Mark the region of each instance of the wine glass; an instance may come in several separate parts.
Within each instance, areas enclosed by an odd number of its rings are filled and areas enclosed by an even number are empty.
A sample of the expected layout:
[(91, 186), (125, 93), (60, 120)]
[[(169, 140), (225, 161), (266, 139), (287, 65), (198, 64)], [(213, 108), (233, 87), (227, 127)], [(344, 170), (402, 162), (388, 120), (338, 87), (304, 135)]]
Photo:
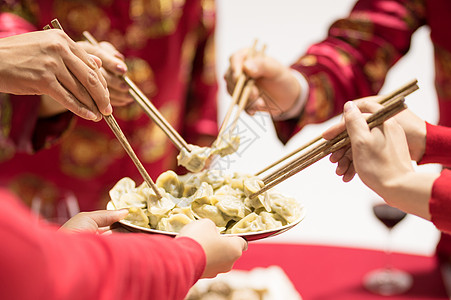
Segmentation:
[(49, 222), (61, 226), (73, 216), (80, 212), (80, 211), (77, 199), (73, 192), (65, 190), (61, 192), (61, 198), (56, 204), (52, 202), (48, 202), (44, 201), (42, 197), (38, 195), (34, 196), (31, 202), (31, 209), (36, 215), (38, 222)]
[[(391, 254), (390, 241), (388, 241), (386, 251), (385, 250), (387, 261), (384, 268), (374, 270), (364, 276), (364, 286), (370, 291), (376, 294), (386, 296), (401, 294), (407, 291), (412, 285), (413, 280), (411, 275), (404, 271), (395, 268), (391, 265), (390, 254)], [(380, 201), (373, 204), (373, 214), (385, 225), (388, 230), (388, 238), (390, 239), (392, 230), (399, 222), (405, 218), (406, 213), (396, 208), (390, 206), (384, 202)]]

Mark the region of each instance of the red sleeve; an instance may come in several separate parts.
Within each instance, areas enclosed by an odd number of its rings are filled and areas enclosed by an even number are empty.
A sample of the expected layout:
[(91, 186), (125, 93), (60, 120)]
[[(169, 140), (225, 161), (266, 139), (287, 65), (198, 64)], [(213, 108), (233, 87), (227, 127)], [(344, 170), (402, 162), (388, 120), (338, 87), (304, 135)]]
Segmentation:
[(427, 132), (426, 137), (426, 145), (425, 152), (419, 164), (434, 163), (438, 163), (446, 165), (451, 165), (451, 128), (442, 126), (433, 125), (426, 122), (426, 128)]
[(29, 32), (36, 30), (36, 27), (24, 19), (14, 14), (5, 12), (0, 12), (0, 38), (6, 37)]
[(309, 96), (305, 107), (299, 118), (283, 122), (275, 122), (278, 135), (282, 142), (287, 142), (290, 137), (304, 126), (308, 124), (322, 122), (342, 112), (343, 105), (347, 101), (371, 95), (377, 94), (383, 85), (387, 72), (409, 49), (412, 35), (416, 29), (425, 24), (424, 3), (413, 0), (359, 0), (348, 17), (336, 21), (331, 25), (326, 39), (309, 47), (308, 51), (291, 67), (302, 73), (307, 79), (309, 86)]
[(444, 169), (441, 174), (434, 182), (432, 189), (431, 196), (429, 203), (429, 208), (431, 216), (431, 220), (439, 230), (449, 233), (451, 233), (451, 170)]
[(189, 289), (200, 277), (205, 267), (206, 260), (205, 255), (200, 245), (192, 239), (186, 238), (173, 239), (157, 235), (135, 234), (120, 234), (105, 236), (90, 234), (73, 234), (57, 231), (54, 227), (35, 223), (35, 219), (26, 208), (7, 192), (0, 190), (0, 235), (2, 242), (0, 249), (0, 263), (3, 276), (0, 286), (1, 299), (165, 299), (183, 299)]

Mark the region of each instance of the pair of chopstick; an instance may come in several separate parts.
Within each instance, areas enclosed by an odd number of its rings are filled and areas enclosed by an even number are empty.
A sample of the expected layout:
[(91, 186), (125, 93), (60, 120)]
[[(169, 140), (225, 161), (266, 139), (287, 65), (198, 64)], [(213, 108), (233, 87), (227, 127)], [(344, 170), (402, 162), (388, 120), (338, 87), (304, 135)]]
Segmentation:
[[(385, 105), (389, 104), (391, 101), (397, 97), (404, 97), (416, 90), (418, 88), (417, 84), (417, 80), (412, 80), (400, 88), (385, 96), (379, 101), (380, 104)], [(281, 163), (299, 153), (303, 150), (311, 146), (321, 140), (323, 136), (319, 136), (305, 144), (278, 160), (256, 173), (255, 176), (258, 176)]]
[[(129, 92), (130, 94), (146, 113), (163, 131), (168, 137), (171, 141), (178, 149), (180, 152), (184, 147), (189, 153), (191, 150), (190, 146), (161, 114), (158, 110), (146, 96), (127, 75), (123, 75), (122, 78), (129, 87), (130, 88)], [(99, 46), (99, 44), (95, 38), (88, 32), (84, 30), (83, 36), (88, 42), (95, 46)]]
[[(138, 170), (141, 175), (148, 185), (148, 186), (152, 188), (159, 200), (162, 197), (157, 187), (152, 179), (145, 169), (133, 150), (127, 139), (112, 114), (107, 116), (103, 115), (104, 120), (106, 121), (108, 125), (119, 141), (122, 146), (134, 163)], [(57, 19), (51, 21), (52, 26), (57, 29), (63, 30), (62, 26)], [(43, 29), (51, 29), (50, 25), (46, 25)]]
[[(239, 75), (238, 79), (232, 94), (232, 101), (228, 109), (225, 117), (218, 133), (218, 137), (222, 136), (227, 128), (226, 127), (228, 123), (235, 105), (239, 104), (238, 105), (238, 109), (234, 117), (232, 124), (228, 130), (231, 134), (234, 130), (236, 126), (240, 116), (241, 112), (246, 108), (250, 94), (252, 90), (255, 85), (255, 81), (243, 72), (242, 71)], [(257, 40), (255, 40), (251, 49), (249, 56), (252, 57), (256, 54), (256, 50)], [(259, 54), (264, 54), (267, 45), (263, 45), (262, 49), (259, 52)]]
[[(350, 140), (346, 130), (333, 139), (328, 141), (325, 140), (318, 145), (291, 162), (265, 177), (263, 181), (265, 185), (258, 191), (250, 195), (249, 198), (254, 198), (304, 169), (328, 155), (350, 144)], [(384, 107), (370, 116), (367, 120), (368, 125), (370, 129), (380, 125), (387, 120), (407, 108), (407, 107), (404, 103), (404, 97), (418, 89), (417, 83), (416, 79), (383, 98), (380, 102), (385, 105)], [(305, 149), (321, 139), (319, 136), (318, 138), (300, 148)], [(270, 167), (265, 169), (266, 170), (277, 164), (272, 164)]]

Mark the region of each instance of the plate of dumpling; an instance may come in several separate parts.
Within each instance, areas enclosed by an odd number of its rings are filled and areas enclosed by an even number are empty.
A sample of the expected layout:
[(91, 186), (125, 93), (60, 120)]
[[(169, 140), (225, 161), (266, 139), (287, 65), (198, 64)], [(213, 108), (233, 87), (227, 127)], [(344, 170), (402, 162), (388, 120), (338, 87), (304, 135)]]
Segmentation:
[(227, 235), (238, 235), (249, 241), (274, 236), (292, 228), (304, 219), (304, 207), (294, 198), (288, 197), (273, 189), (267, 191), (252, 199), (248, 197), (257, 191), (263, 186), (263, 182), (256, 176), (238, 173), (227, 174), (223, 171), (217, 170), (205, 170), (201, 172), (178, 175), (172, 171), (166, 171), (159, 176), (155, 183), (162, 196), (159, 200), (154, 191), (145, 183), (138, 186), (133, 180), (127, 177), (121, 179), (109, 192), (111, 199), (106, 209), (116, 209), (129, 208), (129, 215), (119, 223), (133, 231), (156, 233), (174, 236), (187, 224), (197, 219), (208, 218), (215, 223), (220, 233)]

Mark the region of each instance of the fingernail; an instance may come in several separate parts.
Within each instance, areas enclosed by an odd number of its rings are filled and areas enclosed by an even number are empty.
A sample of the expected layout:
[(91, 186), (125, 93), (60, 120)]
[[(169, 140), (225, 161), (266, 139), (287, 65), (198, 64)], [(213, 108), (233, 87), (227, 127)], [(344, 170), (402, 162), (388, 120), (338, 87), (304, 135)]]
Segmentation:
[(116, 51), (115, 56), (121, 59), (122, 60), (124, 60), (125, 56), (119, 52), (117, 52)]
[(126, 73), (127, 71), (127, 67), (123, 64), (117, 64), (116, 67), (117, 70), (122, 73)]
[(346, 112), (356, 109), (356, 105), (351, 101), (349, 101), (345, 103), (344, 107), (344, 111)]
[(123, 209), (117, 210), (117, 212), (119, 212), (121, 214), (128, 214), (129, 213), (129, 209), (125, 208)]
[(110, 103), (109, 103), (105, 110), (105, 114), (108, 115), (110, 115), (113, 111), (113, 109)]
[(93, 120), (94, 122), (97, 118), (97, 115), (91, 111), (88, 111), (87, 113), (87, 117), (89, 120)]

